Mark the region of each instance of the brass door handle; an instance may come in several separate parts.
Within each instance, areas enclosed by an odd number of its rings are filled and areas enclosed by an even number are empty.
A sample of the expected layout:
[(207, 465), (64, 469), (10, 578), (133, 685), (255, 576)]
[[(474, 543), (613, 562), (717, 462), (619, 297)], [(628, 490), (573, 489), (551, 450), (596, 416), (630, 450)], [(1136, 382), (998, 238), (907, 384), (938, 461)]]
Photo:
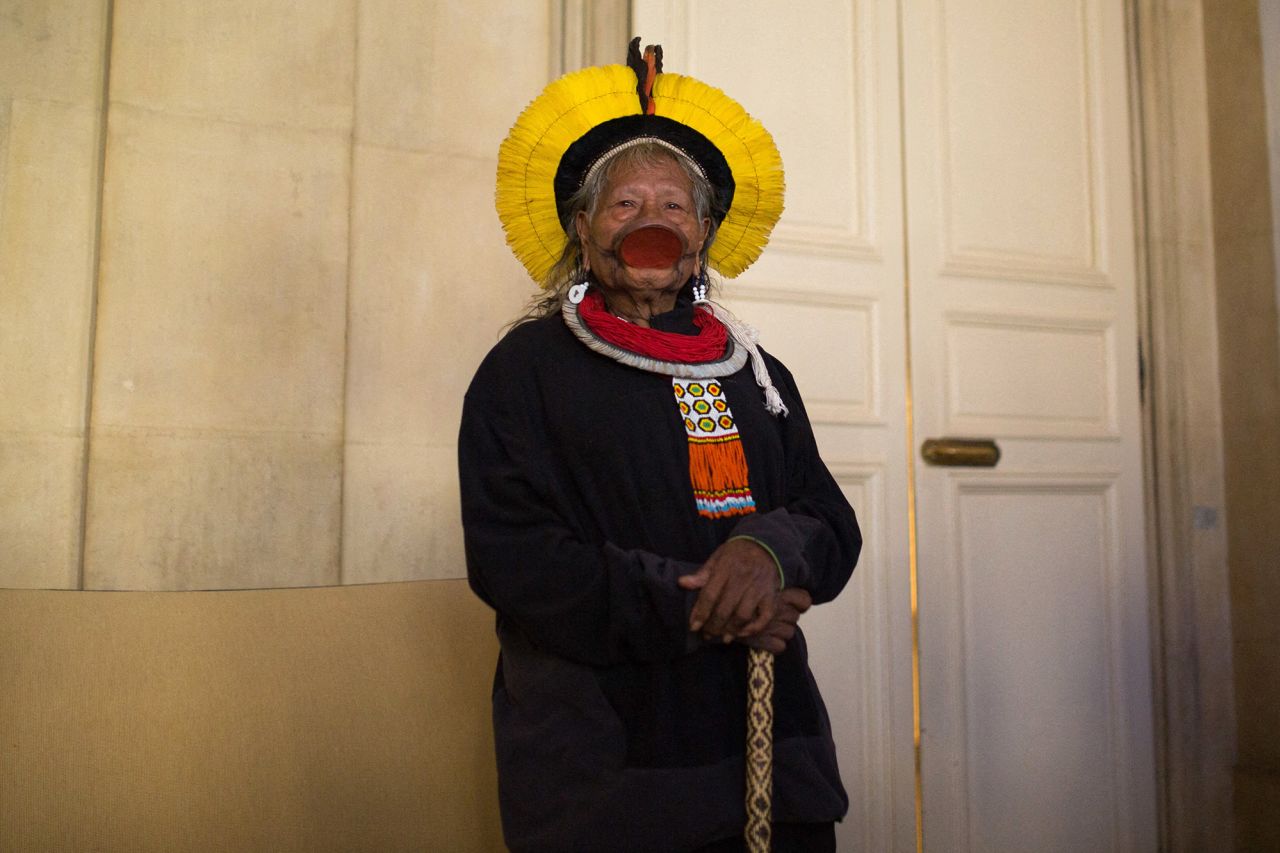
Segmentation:
[(937, 466), (968, 467), (996, 467), (1002, 453), (993, 439), (968, 439), (944, 437), (936, 439), (932, 438), (925, 440), (921, 448), (921, 454), (926, 463)]

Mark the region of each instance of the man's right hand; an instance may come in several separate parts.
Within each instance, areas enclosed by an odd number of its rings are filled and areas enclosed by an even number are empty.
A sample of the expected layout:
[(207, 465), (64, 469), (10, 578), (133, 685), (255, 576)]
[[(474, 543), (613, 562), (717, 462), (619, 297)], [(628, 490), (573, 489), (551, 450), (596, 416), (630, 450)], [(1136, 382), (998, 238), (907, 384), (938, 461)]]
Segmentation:
[(812, 606), (812, 598), (806, 590), (798, 587), (789, 587), (777, 593), (773, 619), (758, 633), (747, 637), (738, 638), (738, 641), (750, 647), (766, 650), (776, 655), (784, 652), (788, 642), (794, 637), (799, 617)]

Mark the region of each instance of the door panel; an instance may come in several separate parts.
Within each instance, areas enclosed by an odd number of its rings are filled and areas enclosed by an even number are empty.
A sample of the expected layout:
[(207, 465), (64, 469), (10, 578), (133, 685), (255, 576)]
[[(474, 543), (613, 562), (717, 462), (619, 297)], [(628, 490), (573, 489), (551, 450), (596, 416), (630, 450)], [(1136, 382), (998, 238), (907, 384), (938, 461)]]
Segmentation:
[[(1111, 662), (1115, 654), (1111, 615), (1119, 612), (1113, 595), (1116, 566), (1113, 479), (1082, 480), (1003, 478), (996, 482), (952, 476), (949, 483), (954, 520), (955, 603), (960, 615), (960, 635), (951, 645), (962, 680), (955, 688), (964, 722), (959, 798), (968, 806), (974, 850), (1121, 850), (1113, 804), (1118, 800), (1111, 711), (1117, 700)], [(1009, 537), (1009, 527), (1037, 532), (1028, 537)], [(1070, 555), (1071, 573), (1062, 571), (1063, 555)]]
[(1008, 312), (972, 313), (959, 308), (942, 317), (945, 385), (927, 391), (941, 394), (945, 432), (1029, 438), (1117, 438), (1114, 323), (1106, 316), (1083, 317), (1068, 313), (1013, 314)]
[(918, 554), (924, 839), (930, 850), (1133, 850), (1156, 846), (1136, 352), (1135, 278), (1123, 15), (1118, 3), (1007, 0), (902, 3), (906, 207), (916, 447), (927, 437), (993, 438), (1004, 453), (999, 466), (981, 471), (917, 466)]
[[(926, 3), (910, 13), (933, 18), (936, 36), (928, 56), (909, 55), (913, 68), (933, 86), (932, 110), (923, 103), (909, 102), (909, 111), (922, 108), (939, 118), (932, 156), (939, 167), (940, 230), (948, 272), (1033, 278), (1097, 279), (1099, 244), (1104, 235), (1099, 217), (1099, 98), (1093, 82), (1099, 64), (1096, 24), (1084, 2), (990, 0), (979, 3)], [(922, 46), (908, 26), (908, 53)]]

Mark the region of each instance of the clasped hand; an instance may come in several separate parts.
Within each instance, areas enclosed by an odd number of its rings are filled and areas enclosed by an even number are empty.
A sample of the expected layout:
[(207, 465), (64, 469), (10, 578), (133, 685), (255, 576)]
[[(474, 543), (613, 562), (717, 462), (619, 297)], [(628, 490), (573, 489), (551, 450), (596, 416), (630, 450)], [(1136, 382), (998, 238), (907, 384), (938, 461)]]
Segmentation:
[(799, 617), (811, 607), (812, 601), (808, 592), (795, 586), (778, 591), (778, 572), (772, 557), (760, 546), (748, 539), (735, 539), (722, 544), (695, 573), (679, 578), (678, 583), (682, 589), (700, 591), (690, 614), (689, 628), (710, 640), (719, 639), (726, 643), (736, 640), (755, 648), (761, 648), (776, 654), (781, 653), (794, 635)]

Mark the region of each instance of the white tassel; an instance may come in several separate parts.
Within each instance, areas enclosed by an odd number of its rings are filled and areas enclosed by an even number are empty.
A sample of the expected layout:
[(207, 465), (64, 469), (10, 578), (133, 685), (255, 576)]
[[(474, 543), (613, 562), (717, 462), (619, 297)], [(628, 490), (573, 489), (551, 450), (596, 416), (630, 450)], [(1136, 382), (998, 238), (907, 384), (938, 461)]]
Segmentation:
[(707, 299), (705, 289), (699, 290), (695, 289), (695, 305), (705, 305), (725, 327), (738, 345), (747, 350), (750, 355), (753, 373), (758, 386), (762, 388), (764, 392), (766, 410), (773, 415), (789, 416), (789, 411), (772, 381), (758, 347), (759, 333), (755, 328), (739, 320), (725, 308)]

